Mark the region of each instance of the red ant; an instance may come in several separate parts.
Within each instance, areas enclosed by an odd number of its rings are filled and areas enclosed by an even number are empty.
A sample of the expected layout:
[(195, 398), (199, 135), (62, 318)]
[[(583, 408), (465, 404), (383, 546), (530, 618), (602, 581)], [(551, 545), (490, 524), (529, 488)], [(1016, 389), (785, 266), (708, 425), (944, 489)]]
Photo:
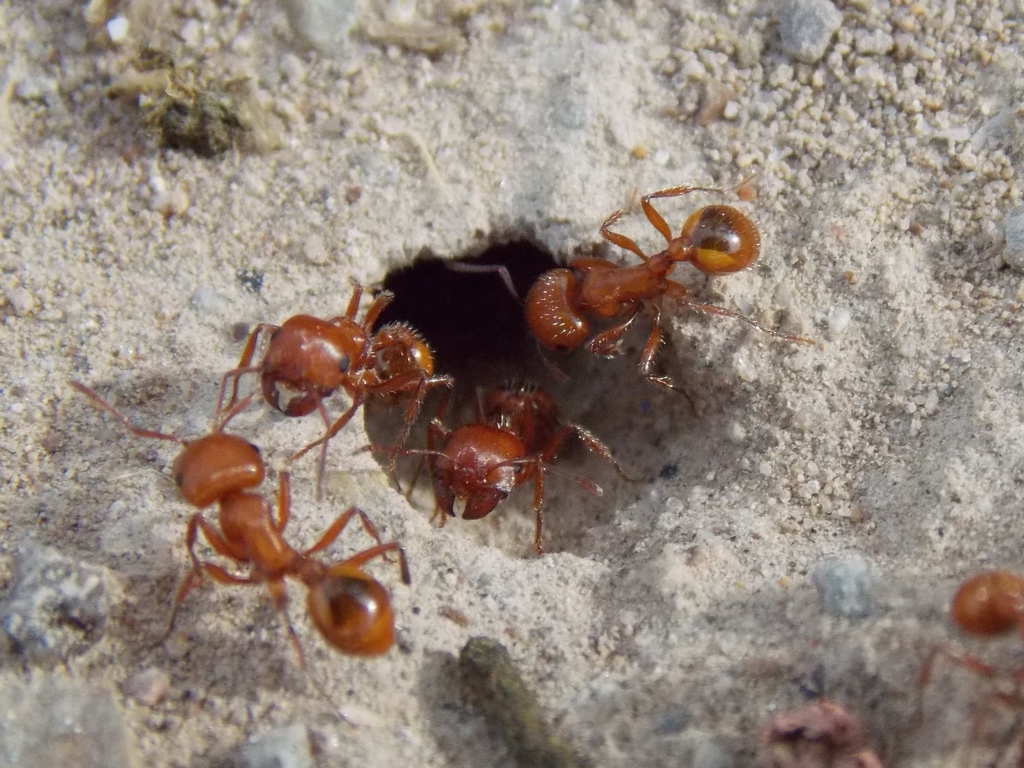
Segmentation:
[[(553, 269), (539, 276), (526, 297), (526, 316), (529, 327), (540, 344), (552, 350), (569, 352), (583, 345), (596, 356), (607, 357), (617, 355), (619, 342), (645, 306), (654, 313), (653, 329), (640, 357), (639, 369), (644, 378), (662, 386), (680, 391), (667, 377), (654, 374), (655, 357), (662, 341), (661, 308), (655, 301), (663, 295), (679, 301), (685, 306), (701, 312), (739, 319), (758, 330), (789, 341), (813, 344), (809, 339), (768, 330), (748, 317), (721, 307), (691, 301), (685, 287), (667, 277), (678, 262), (688, 261), (707, 276), (727, 275), (746, 268), (759, 257), (760, 234), (753, 222), (737, 209), (726, 205), (708, 205), (690, 215), (676, 238), (662, 216), (651, 206), (651, 199), (682, 196), (697, 191), (722, 193), (719, 189), (684, 185), (656, 191), (641, 198), (641, 206), (648, 220), (666, 238), (667, 248), (648, 257), (632, 239), (609, 230), (626, 212), (617, 210), (601, 225), (600, 234), (610, 242), (637, 255), (644, 263), (627, 268), (602, 258), (575, 259), (565, 268)], [(612, 321), (612, 325), (592, 335), (591, 320)]]
[[(404, 551), (396, 542), (382, 543), (378, 531), (363, 510), (353, 507), (342, 513), (311, 548), (297, 552), (282, 537), (290, 516), (290, 474), (280, 473), (276, 520), (268, 499), (247, 491), (263, 481), (266, 469), (258, 448), (241, 438), (222, 432), (228, 422), (251, 402), (253, 392), (221, 416), (210, 434), (192, 441), (137, 427), (98, 394), (80, 382), (72, 381), (71, 386), (116, 418), (135, 436), (175, 442), (183, 447), (173, 464), (173, 477), (185, 501), (197, 508), (218, 504), (217, 526), (197, 512), (188, 521), (186, 541), (193, 567), (177, 591), (165, 639), (172, 630), (177, 613), (187, 594), (207, 576), (217, 583), (238, 585), (266, 584), (276, 608), (282, 613), (301, 667), (305, 665), (301, 645), (285, 611), (287, 596), (283, 578), (289, 575), (308, 587), (307, 608), (316, 628), (329, 643), (345, 653), (356, 655), (384, 654), (394, 642), (394, 616), (385, 587), (361, 569), (369, 560), (397, 551), (403, 583), (411, 581)], [(329, 547), (355, 516), (377, 544), (329, 567), (309, 557)], [(199, 532), (217, 553), (251, 569), (248, 575), (234, 575), (217, 564), (200, 560), (194, 550)]]
[[(578, 425), (561, 421), (553, 400), (539, 388), (519, 384), (497, 388), (480, 401), (480, 421), (450, 430), (441, 422), (448, 403), (447, 397), (428, 428), (428, 448), (424, 450), (402, 450), (403, 455), (425, 455), (432, 476), (435, 501), (442, 514), (441, 524), (454, 515), (454, 499), (465, 500), (462, 519), (473, 520), (485, 517), (518, 486), (533, 482), (533, 510), (536, 518), (534, 542), (536, 555), (543, 555), (543, 506), (545, 473), (553, 469), (551, 464), (567, 438), (575, 434), (589, 450), (610, 462), (623, 477), (630, 479), (611, 455), (610, 450), (595, 436)], [(576, 481), (591, 493), (601, 495), (601, 488), (585, 478), (575, 477)]]
[(511, 382), (491, 389), (481, 400), (480, 411), (485, 421), (512, 432), (522, 440), (529, 454), (539, 456), (548, 463), (553, 462), (567, 439), (574, 435), (592, 452), (610, 463), (623, 478), (632, 481), (637, 481), (622, 470), (605, 444), (591, 432), (578, 424), (563, 421), (555, 403), (549, 394), (535, 384), (524, 382)]
[[(229, 379), (233, 381), (227, 409), (236, 403), (239, 380), (244, 374), (259, 373), (263, 397), (274, 408), (290, 417), (306, 416), (316, 409), (326, 425), (324, 434), (292, 456), (293, 461), (318, 445), (322, 446), (317, 481), (317, 495), (319, 499), (326, 462), (328, 441), (344, 428), (368, 397), (410, 398), (403, 427), (395, 448), (404, 445), (429, 389), (439, 386), (452, 388), (454, 379), (445, 375), (435, 376), (433, 355), (427, 343), (415, 329), (403, 323), (389, 323), (374, 334), (373, 327), (384, 310), (395, 296), (387, 290), (376, 296), (360, 322), (356, 318), (363, 292), (362, 286), (352, 280), (353, 292), (345, 314), (325, 320), (307, 315), (294, 315), (281, 325), (259, 324), (249, 334), (236, 368), (226, 373), (222, 380), (220, 399), (222, 404)], [(350, 407), (333, 422), (322, 402), (339, 388), (344, 389), (351, 399)], [(260, 363), (252, 364), (259, 336), (269, 331), (269, 341)], [(392, 450), (391, 471), (393, 476), (396, 453)]]
[[(952, 601), (951, 610), (953, 622), (966, 633), (980, 637), (994, 637), (1015, 631), (1024, 639), (1024, 576), (1005, 570), (993, 570), (978, 574), (966, 580), (959, 588)], [(973, 656), (944, 645), (939, 645), (932, 649), (922, 668), (919, 685), (922, 691), (931, 678), (935, 662), (941, 656), (987, 679), (993, 679), (1006, 675), (1005, 671), (988, 664)], [(996, 700), (1014, 709), (1024, 709), (1024, 693), (1020, 690), (1024, 683), (1024, 668), (1009, 673), (1009, 677), (1017, 688), (1013, 693), (995, 693)]]

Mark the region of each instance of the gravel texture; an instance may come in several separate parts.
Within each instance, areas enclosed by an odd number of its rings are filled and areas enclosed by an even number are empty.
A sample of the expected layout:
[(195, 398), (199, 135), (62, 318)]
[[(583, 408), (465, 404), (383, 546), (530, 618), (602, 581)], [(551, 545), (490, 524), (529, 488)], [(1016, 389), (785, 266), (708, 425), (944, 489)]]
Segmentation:
[[(561, 738), (596, 766), (753, 765), (759, 723), (824, 695), (858, 718), (885, 766), (955, 765), (991, 695), (968, 670), (940, 663), (922, 697), (917, 680), (930, 647), (946, 641), (1014, 669), (1021, 638), (979, 643), (958, 638), (945, 617), (956, 584), (984, 567), (1020, 567), (1024, 469), (1024, 280), (1020, 268), (1023, 59), (1019, 5), (997, 2), (716, 3), (432, 0), (336, 5), (334, 17), (315, 4), (200, 0), (45, 0), (0, 4), (0, 345), (6, 406), (0, 418), (0, 583), (17, 599), (16, 553), (38, 545), (112, 574), (103, 634), (50, 670), (12, 642), (2, 649), (3, 723), (48, 722), (63, 715), (51, 681), (71, 675), (78, 702), (100, 695), (117, 739), (89, 729), (107, 759), (65, 757), (48, 765), (218, 766), (239, 756), (255, 735), (304, 728), (315, 765), (511, 767), (513, 759), (452, 686), (456, 654), (472, 635), (500, 640)], [(571, 380), (556, 383), (526, 343), (521, 363), (550, 387), (568, 417), (591, 430), (644, 479), (630, 484), (581, 450), (559, 465), (604, 487), (598, 498), (563, 476), (549, 480), (545, 557), (534, 558), (528, 493), (517, 494), (486, 520), (433, 527), (426, 483), (406, 501), (363, 446), (395, 434), (379, 408), (355, 420), (331, 445), (326, 498), (313, 499), (314, 461), (296, 462), (289, 541), (308, 547), (345, 506), (358, 505), (408, 552), (413, 584), (402, 586), (394, 563), (369, 566), (393, 594), (399, 642), (381, 659), (346, 658), (323, 643), (305, 616), (301, 585), (291, 585), (291, 614), (308, 661), (300, 670), (281, 621), (260, 588), (207, 587), (189, 594), (170, 639), (156, 647), (186, 562), (186, 507), (169, 478), (176, 445), (134, 438), (67, 385), (82, 379), (143, 427), (192, 438), (208, 431), (221, 374), (236, 365), (247, 328), (303, 312), (328, 318), (345, 310), (351, 277), (370, 284), (423, 255), (460, 259), (502, 242), (527, 241), (561, 260), (593, 252), (633, 264), (635, 257), (600, 240), (600, 222), (641, 193), (684, 183), (718, 186), (755, 219), (763, 237), (761, 260), (743, 273), (707, 281), (684, 264), (675, 274), (701, 299), (822, 342), (818, 347), (785, 344), (732, 321), (665, 307), (666, 342), (658, 362), (695, 403), (641, 381), (634, 365), (645, 337), (629, 335), (621, 360), (557, 359)], [(241, 128), (213, 158), (159, 147), (152, 124), (162, 95), (135, 91), (145, 47), (167, 53), (181, 69), (177, 95), (210, 88), (237, 107)], [(284, 458), (320, 434), (317, 419), (283, 419), (259, 405), (230, 426), (259, 445), (272, 470), (263, 492), (271, 494)], [(973, 746), (977, 760), (994, 759), (1018, 735), (994, 713)], [(715, 195), (694, 195), (657, 203), (673, 227)], [(647, 250), (659, 247), (660, 235), (636, 212), (619, 224)], [(835, 562), (864, 563), (872, 580), (848, 594)], [(324, 555), (329, 560), (366, 544), (354, 530)], [(816, 14), (821, 26), (792, 44), (799, 14)], [(463, 401), (486, 382), (470, 376), (458, 386)], [(843, 594), (871, 598), (864, 611)]]

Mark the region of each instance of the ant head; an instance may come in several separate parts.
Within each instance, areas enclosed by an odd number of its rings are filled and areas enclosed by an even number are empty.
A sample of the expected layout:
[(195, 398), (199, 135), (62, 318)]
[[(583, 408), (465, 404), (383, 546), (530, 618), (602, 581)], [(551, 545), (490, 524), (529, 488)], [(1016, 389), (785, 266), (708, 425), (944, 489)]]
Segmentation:
[(1024, 611), (1024, 576), (1007, 571), (997, 570), (979, 574), (962, 583), (953, 600), (952, 613), (955, 623), (966, 632), (980, 636), (993, 636), (1007, 632), (1020, 625)]
[(264, 480), (265, 468), (258, 448), (239, 437), (216, 432), (192, 442), (188, 442), (175, 460), (172, 472), (183, 498), (191, 505), (201, 508), (211, 505), (229, 494), (258, 486)]
[(380, 655), (386, 653), (394, 642), (394, 616), (387, 591), (380, 583), (354, 566), (341, 563), (330, 567), (323, 579), (311, 584), (307, 599), (307, 606), (310, 617), (327, 642), (346, 654), (364, 656)]
[(715, 276), (730, 274), (746, 268), (758, 258), (760, 246), (760, 233), (752, 221), (739, 210), (727, 205), (711, 205), (700, 209), (690, 215), (684, 224), (679, 239), (684, 245), (685, 258), (706, 275)]
[(389, 368), (401, 367), (403, 370), (393, 370), (392, 376), (407, 372), (410, 367), (420, 371), (425, 377), (434, 375), (435, 365), (433, 352), (421, 334), (406, 322), (393, 322), (385, 325), (374, 335), (372, 352), (377, 358), (377, 365)]
[[(306, 392), (313, 388), (324, 396), (348, 382), (352, 374), (364, 366), (369, 339), (368, 333), (362, 325), (347, 317), (337, 317), (327, 321), (308, 315), (297, 315), (288, 319), (272, 335), (263, 363), (264, 394), (271, 398), (267, 391), (278, 384), (284, 389)], [(270, 400), (279, 409), (291, 416), (304, 415), (314, 409), (316, 404), (301, 412), (293, 412), (276, 400)]]

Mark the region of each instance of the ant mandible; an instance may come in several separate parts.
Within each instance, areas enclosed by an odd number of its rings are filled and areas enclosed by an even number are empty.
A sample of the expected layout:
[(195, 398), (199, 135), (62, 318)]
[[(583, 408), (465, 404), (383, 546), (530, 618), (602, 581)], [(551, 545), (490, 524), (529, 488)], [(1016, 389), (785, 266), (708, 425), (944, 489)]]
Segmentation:
[[(434, 375), (434, 360), (429, 346), (416, 330), (404, 323), (389, 323), (374, 334), (373, 328), (382, 312), (395, 297), (386, 290), (375, 297), (361, 321), (356, 320), (363, 292), (363, 286), (352, 280), (353, 291), (345, 314), (326, 320), (307, 315), (294, 315), (281, 325), (259, 324), (249, 334), (236, 368), (226, 373), (222, 379), (220, 400), (223, 404), (229, 380), (233, 383), (226, 407), (231, 409), (237, 401), (239, 379), (250, 372), (259, 374), (263, 398), (273, 407), (288, 416), (299, 417), (318, 410), (326, 428), (323, 435), (294, 454), (292, 460), (299, 458), (314, 447), (321, 446), (316, 495), (320, 497), (329, 441), (345, 427), (362, 404), (371, 396), (410, 399), (396, 448), (404, 445), (429, 389), (440, 386), (452, 388), (454, 379), (445, 375)], [(344, 389), (351, 401), (347, 410), (333, 421), (322, 402), (340, 388)], [(269, 332), (269, 341), (260, 363), (252, 365), (259, 337)], [(396, 451), (392, 450), (390, 469), (394, 476)]]
[[(582, 427), (561, 421), (554, 403), (546, 393), (529, 385), (509, 385), (496, 389), (480, 400), (480, 421), (449, 430), (442, 421), (448, 402), (447, 396), (428, 429), (428, 446), (426, 450), (401, 450), (402, 454), (425, 456), (431, 473), (435, 501), (441, 513), (441, 524), (454, 515), (455, 499), (465, 501), (462, 519), (475, 520), (487, 516), (518, 486), (533, 482), (533, 510), (535, 517), (534, 545), (537, 556), (543, 555), (543, 506), (546, 472), (555, 470), (551, 464), (567, 438), (574, 434), (593, 452), (612, 463), (622, 476), (630, 479), (613, 458), (607, 446)], [(575, 481), (594, 495), (601, 495), (602, 489), (587, 478), (573, 477)], [(371, 450), (385, 450), (372, 446)]]
[[(662, 341), (661, 309), (655, 300), (665, 295), (696, 311), (739, 319), (755, 329), (789, 341), (814, 344), (808, 339), (767, 329), (748, 317), (721, 307), (693, 302), (684, 286), (668, 277), (678, 262), (689, 261), (701, 272), (710, 276), (726, 275), (745, 269), (759, 257), (760, 234), (753, 222), (737, 209), (723, 204), (704, 206), (689, 216), (677, 237), (650, 201), (659, 198), (677, 197), (697, 191), (721, 193), (720, 189), (684, 185), (663, 189), (643, 196), (640, 204), (648, 220), (667, 240), (667, 248), (648, 257), (635, 241), (610, 229), (626, 212), (617, 210), (601, 225), (600, 234), (610, 242), (637, 255), (644, 263), (627, 267), (599, 258), (574, 259), (566, 268), (553, 269), (541, 275), (528, 292), (526, 303), (526, 320), (538, 343), (552, 350), (567, 352), (584, 345), (592, 354), (607, 358), (619, 353), (619, 343), (645, 306), (653, 312), (653, 328), (642, 353), (639, 368), (644, 378), (667, 388), (683, 392), (666, 377), (654, 372), (655, 357)], [(592, 320), (611, 321), (611, 325), (593, 335)]]
[[(951, 609), (953, 622), (964, 632), (979, 637), (994, 637), (1015, 631), (1024, 639), (1024, 576), (1007, 570), (994, 570), (980, 573), (968, 579), (960, 586), (953, 599)], [(919, 678), (919, 690), (923, 691), (930, 680), (937, 660), (942, 656), (986, 679), (995, 679), (1008, 673), (973, 656), (945, 645), (936, 645), (926, 659)], [(1017, 688), (1012, 693), (996, 692), (995, 699), (1014, 709), (1024, 709), (1024, 693), (1020, 690), (1024, 683), (1024, 668), (1009, 672), (1008, 676)]]
[[(249, 404), (255, 393), (251, 393), (226, 413), (220, 413), (214, 429), (207, 435), (192, 441), (136, 426), (85, 384), (72, 380), (71, 386), (118, 420), (134, 436), (175, 442), (183, 447), (173, 464), (172, 474), (184, 500), (199, 509), (218, 504), (218, 526), (214, 526), (199, 513), (192, 514), (187, 527), (186, 540), (192, 567), (176, 594), (167, 630), (160, 641), (169, 636), (182, 601), (207, 575), (219, 584), (266, 584), (277, 609), (282, 612), (301, 666), (305, 664), (300, 642), (285, 613), (286, 595), (284, 576), (296, 577), (308, 588), (307, 607), (315, 626), (329, 643), (345, 653), (356, 655), (378, 655), (388, 651), (394, 640), (394, 620), (390, 600), (384, 587), (361, 569), (369, 560), (397, 551), (404, 584), (411, 581), (404, 551), (396, 542), (382, 543), (376, 528), (363, 510), (353, 507), (341, 514), (312, 547), (302, 552), (293, 549), (282, 537), (290, 516), (290, 474), (280, 473), (276, 519), (266, 498), (247, 491), (263, 482), (266, 469), (258, 448), (239, 437), (222, 432), (229, 421)], [(376, 545), (328, 567), (308, 557), (330, 546), (354, 516), (359, 518), (365, 531), (376, 541)], [(199, 560), (194, 549), (200, 532), (217, 553), (251, 569), (248, 575), (234, 575), (219, 565)]]

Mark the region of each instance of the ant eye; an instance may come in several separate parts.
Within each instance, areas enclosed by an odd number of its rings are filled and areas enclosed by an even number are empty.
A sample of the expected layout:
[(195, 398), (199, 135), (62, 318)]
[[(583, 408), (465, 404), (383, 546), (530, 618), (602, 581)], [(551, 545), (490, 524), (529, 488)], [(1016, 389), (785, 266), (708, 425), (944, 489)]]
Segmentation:
[(347, 373), (350, 367), (350, 358), (346, 355), (344, 355), (339, 358), (338, 367), (341, 373)]
[(176, 487), (180, 488), (183, 483), (184, 477), (183, 473), (179, 472), (174, 475), (173, 478)]

